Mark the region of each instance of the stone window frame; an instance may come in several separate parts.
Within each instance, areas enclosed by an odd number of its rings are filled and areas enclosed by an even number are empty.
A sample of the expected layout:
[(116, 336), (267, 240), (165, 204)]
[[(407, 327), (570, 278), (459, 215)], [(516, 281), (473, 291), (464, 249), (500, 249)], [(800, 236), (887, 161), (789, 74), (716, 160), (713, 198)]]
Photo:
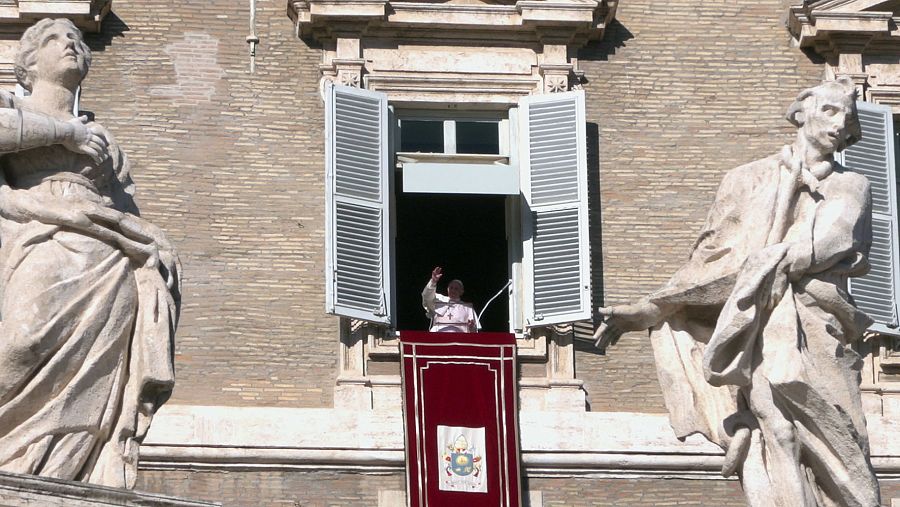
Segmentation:
[[(387, 93), (394, 104), (406, 106), (451, 107), (455, 104), (492, 104), (498, 107), (511, 107), (523, 96), (581, 89), (585, 82), (583, 72), (578, 69), (577, 50), (590, 40), (599, 40), (616, 13), (617, 0), (512, 0), (500, 3), (414, 2), (399, 0), (290, 0), (287, 13), (295, 23), (296, 35), (322, 51), (320, 90), (324, 97), (327, 81)], [(393, 358), (397, 355), (396, 338), (383, 326), (341, 318), (339, 371), (335, 393), (335, 407), (370, 408), (399, 406), (399, 375), (369, 375), (366, 364), (370, 359)], [(534, 328), (534, 332), (519, 341), (519, 359), (546, 364), (544, 377), (522, 380), (522, 407), (533, 409), (585, 410), (585, 395), (581, 381), (574, 377), (574, 324)], [(508, 63), (498, 69), (415, 69), (401, 44), (415, 51), (429, 45), (481, 48), (481, 57), (493, 63)]]

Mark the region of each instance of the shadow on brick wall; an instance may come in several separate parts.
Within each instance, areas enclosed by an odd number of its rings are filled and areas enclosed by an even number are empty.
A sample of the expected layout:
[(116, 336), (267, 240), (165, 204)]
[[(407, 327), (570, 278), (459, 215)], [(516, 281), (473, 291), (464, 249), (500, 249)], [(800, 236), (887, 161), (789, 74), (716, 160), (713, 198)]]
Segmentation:
[(102, 28), (100, 32), (95, 34), (85, 34), (85, 41), (93, 52), (104, 51), (112, 42), (116, 38), (123, 38), (125, 33), (130, 30), (129, 26), (119, 17), (114, 12), (110, 12), (104, 19), (102, 23)]
[(617, 20), (615, 18), (607, 27), (603, 39), (589, 43), (578, 51), (578, 56), (579, 60), (599, 61), (607, 61), (611, 55), (614, 55), (618, 49), (627, 47), (627, 42), (635, 37), (631, 31)]
[(593, 347), (593, 331), (599, 323), (593, 310), (603, 304), (604, 286), (602, 248), (602, 210), (600, 193), (599, 125), (592, 122), (586, 122), (586, 147), (588, 210), (589, 265), (591, 289), (590, 300), (592, 311), (591, 320), (579, 321), (574, 324), (575, 331), (574, 335), (576, 344), (583, 345), (578, 350), (602, 355), (605, 353)]

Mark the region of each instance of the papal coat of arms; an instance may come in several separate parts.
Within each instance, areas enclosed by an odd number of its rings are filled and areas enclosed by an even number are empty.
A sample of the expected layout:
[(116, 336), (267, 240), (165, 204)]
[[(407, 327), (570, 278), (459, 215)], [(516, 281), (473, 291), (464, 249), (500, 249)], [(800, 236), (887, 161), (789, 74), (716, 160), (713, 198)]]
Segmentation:
[(446, 491), (487, 492), (487, 486), (484, 450), (485, 428), (448, 427), (438, 425), (438, 435), (439, 455), (441, 460), (440, 489)]

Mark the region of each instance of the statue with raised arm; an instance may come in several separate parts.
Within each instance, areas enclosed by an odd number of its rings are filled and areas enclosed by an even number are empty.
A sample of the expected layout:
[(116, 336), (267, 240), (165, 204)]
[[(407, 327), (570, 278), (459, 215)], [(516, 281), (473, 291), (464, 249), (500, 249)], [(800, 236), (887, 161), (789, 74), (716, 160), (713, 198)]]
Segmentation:
[(725, 175), (703, 228), (686, 263), (662, 289), (632, 304), (599, 309), (603, 321), (596, 333), (600, 348), (612, 344), (625, 332), (649, 329), (657, 368), (672, 426), (679, 439), (698, 432), (725, 450), (724, 476), (739, 474), (748, 503), (751, 507), (880, 506), (878, 485), (869, 458), (868, 441), (859, 388), (862, 360), (852, 347), (872, 320), (855, 307), (847, 291), (847, 278), (865, 274), (871, 237), (869, 184), (866, 178), (835, 163), (833, 154), (860, 139), (853, 84), (846, 78), (804, 90), (790, 107), (786, 118), (799, 129), (795, 141), (774, 155), (733, 169)]
[(0, 91), (0, 470), (119, 487), (133, 487), (138, 457), (138, 446), (156, 409), (167, 399), (174, 383), (172, 348), (180, 300), (180, 270), (175, 250), (159, 229), (138, 216), (127, 159), (107, 130), (98, 123), (72, 115), (76, 91), (89, 69), (91, 54), (78, 29), (67, 19), (44, 19), (24, 32), (14, 67), (19, 83), (32, 94), (22, 99)]

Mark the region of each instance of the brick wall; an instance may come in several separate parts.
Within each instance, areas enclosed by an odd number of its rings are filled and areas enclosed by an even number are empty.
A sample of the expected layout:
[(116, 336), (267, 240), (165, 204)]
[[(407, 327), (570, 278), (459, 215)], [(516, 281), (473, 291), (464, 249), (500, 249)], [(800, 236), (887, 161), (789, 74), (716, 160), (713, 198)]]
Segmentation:
[[(216, 472), (142, 471), (136, 489), (198, 499), (222, 502), (225, 507), (251, 506), (258, 507), (333, 507), (355, 506), (376, 507), (379, 490), (405, 490), (403, 474), (373, 475), (345, 474), (323, 471), (265, 471), (261, 472), (241, 471)], [(560, 478), (528, 478), (525, 485), (527, 489), (542, 492), (544, 507), (653, 507), (671, 505), (701, 507), (741, 507), (746, 505), (740, 483), (733, 480), (620, 479)], [(890, 505), (890, 498), (900, 497), (900, 481), (881, 481), (883, 504)]]
[[(264, 472), (237, 471), (219, 472), (142, 471), (136, 489), (198, 499), (222, 502), (224, 507), (252, 506), (257, 507), (377, 507), (378, 490), (405, 490), (403, 474), (377, 475), (344, 474), (324, 471)], [(527, 489), (542, 491), (544, 507), (653, 507), (665, 505), (694, 506), (739, 507), (746, 504), (738, 481), (708, 480), (546, 478), (531, 478), (527, 480)]]
[(544, 507), (651, 507), (671, 505), (705, 507), (742, 507), (746, 505), (740, 485), (737, 481), (710, 480), (634, 479), (608, 479), (559, 478), (555, 479), (529, 479), (529, 488), (542, 491)]
[(116, 0), (101, 34), (88, 36), (95, 61), (83, 88), (82, 108), (95, 112), (98, 121), (108, 126), (131, 158), (142, 213), (165, 230), (180, 250), (184, 268), (184, 308), (176, 342), (177, 387), (170, 403), (330, 407), (337, 359), (337, 319), (324, 315), (323, 272), (323, 108), (317, 89), (319, 52), (293, 36), (285, 0), (258, 0), (258, 29), (261, 39), (256, 74), (248, 73), (249, 3), (220, 0), (197, 2)]
[[(82, 105), (112, 130), (131, 158), (143, 214), (165, 229), (181, 251), (185, 274), (185, 303), (176, 346), (177, 387), (170, 403), (312, 407), (330, 407), (337, 360), (337, 319), (323, 314), (323, 110), (317, 87), (320, 52), (294, 37), (283, 0), (257, 0), (260, 44), (256, 75), (248, 74), (248, 5), (232, 1), (117, 0), (101, 34), (87, 37), (96, 55), (83, 91)], [(790, 45), (783, 22), (788, 0), (623, 0), (607, 38), (580, 51), (579, 64), (587, 72), (588, 116), (599, 144), (599, 166), (593, 165), (595, 198), (593, 238), (596, 291), (609, 303), (623, 303), (658, 287), (687, 255), (722, 174), (729, 168), (776, 151), (793, 133), (782, 114), (797, 91), (818, 81), (823, 69)], [(377, 476), (323, 472), (243, 471), (225, 472), (141, 471), (138, 488), (240, 505), (375, 505), (378, 489), (403, 489), (402, 475)], [(545, 505), (743, 505), (739, 484), (732, 481), (530, 479), (530, 488), (544, 491)], [(577, 375), (586, 382), (593, 410), (664, 412), (648, 338), (629, 334), (603, 357), (584, 345), (577, 349)]]
[(379, 490), (400, 491), (405, 489), (403, 474), (371, 475), (340, 473), (323, 471), (141, 471), (136, 489), (195, 499), (220, 502), (226, 507), (377, 507)]
[[(180, 248), (185, 272), (185, 305), (176, 345), (178, 382), (172, 403), (239, 405), (329, 406), (336, 367), (337, 319), (323, 314), (323, 111), (317, 88), (319, 51), (295, 38), (282, 0), (259, 0), (257, 18), (261, 40), (256, 74), (248, 74), (247, 5), (221, 0), (198, 3), (155, 0), (144, 2), (117, 0), (101, 34), (88, 37), (95, 52), (94, 66), (84, 87), (82, 105), (112, 130), (131, 157), (143, 214), (164, 228)], [(686, 256), (724, 170), (768, 154), (788, 140), (792, 129), (781, 116), (795, 93), (819, 80), (823, 68), (791, 46), (782, 20), (789, 2), (783, 0), (724, 2), (630, 0), (620, 3), (617, 19), (605, 40), (586, 47), (578, 56), (588, 78), (588, 119), (599, 142), (600, 162), (593, 167), (595, 198), (593, 244), (603, 252), (594, 258), (596, 294), (612, 304), (633, 299), (659, 286)], [(647, 337), (628, 335), (604, 357), (583, 346), (577, 355), (578, 376), (586, 381), (593, 409), (664, 412)]]

